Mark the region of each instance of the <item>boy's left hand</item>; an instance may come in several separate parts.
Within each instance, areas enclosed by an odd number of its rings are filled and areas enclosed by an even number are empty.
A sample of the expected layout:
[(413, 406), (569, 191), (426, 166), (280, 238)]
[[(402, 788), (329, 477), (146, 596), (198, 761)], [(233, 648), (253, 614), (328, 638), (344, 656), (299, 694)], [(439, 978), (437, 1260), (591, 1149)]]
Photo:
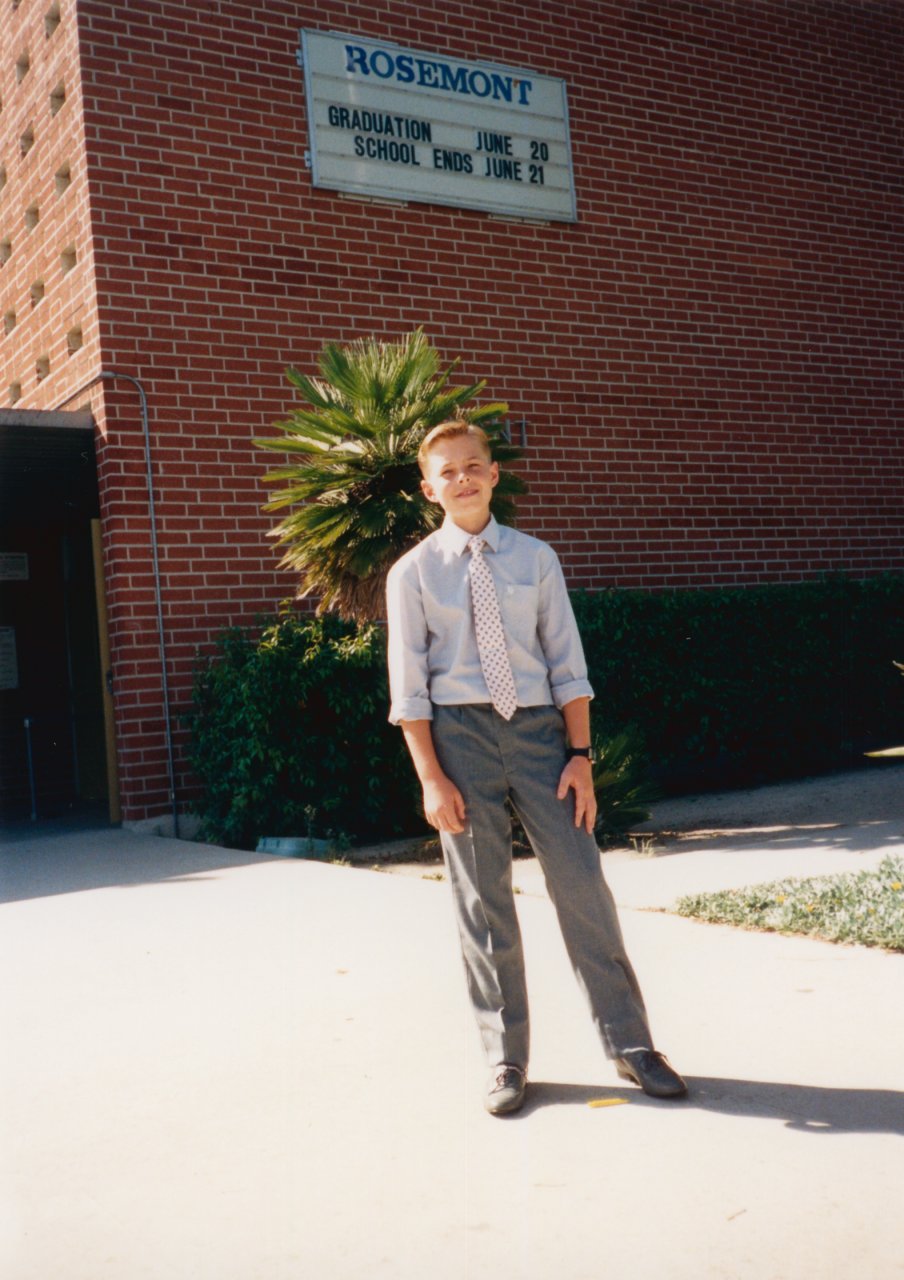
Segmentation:
[(592, 834), (597, 813), (597, 803), (593, 785), (592, 766), (589, 760), (583, 757), (576, 756), (567, 762), (561, 774), (557, 794), (559, 800), (565, 799), (569, 790), (574, 790), (575, 810), (575, 826), (579, 827), (583, 824), (587, 832)]

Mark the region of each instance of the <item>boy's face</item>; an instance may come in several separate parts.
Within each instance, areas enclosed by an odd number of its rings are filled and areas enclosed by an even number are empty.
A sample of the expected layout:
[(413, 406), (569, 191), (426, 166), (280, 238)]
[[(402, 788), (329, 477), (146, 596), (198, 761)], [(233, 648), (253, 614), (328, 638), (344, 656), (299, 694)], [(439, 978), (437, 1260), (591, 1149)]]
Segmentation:
[(462, 528), (471, 533), (479, 533), (486, 525), (490, 516), (490, 501), (499, 477), (498, 464), (490, 461), (477, 439), (466, 435), (439, 440), (430, 451), (427, 458), (426, 473), (421, 483), (422, 490), (429, 501), (439, 504), (447, 516)]

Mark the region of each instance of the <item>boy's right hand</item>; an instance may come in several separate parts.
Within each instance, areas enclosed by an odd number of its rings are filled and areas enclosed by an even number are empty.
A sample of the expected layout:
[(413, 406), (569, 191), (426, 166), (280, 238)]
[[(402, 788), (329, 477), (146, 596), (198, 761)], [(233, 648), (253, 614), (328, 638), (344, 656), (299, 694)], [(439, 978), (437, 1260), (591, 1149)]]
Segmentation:
[(440, 778), (433, 778), (423, 782), (423, 798), (425, 815), (429, 823), (439, 831), (456, 834), (465, 830), (466, 810), (464, 800), (459, 790), (449, 778), (444, 775)]

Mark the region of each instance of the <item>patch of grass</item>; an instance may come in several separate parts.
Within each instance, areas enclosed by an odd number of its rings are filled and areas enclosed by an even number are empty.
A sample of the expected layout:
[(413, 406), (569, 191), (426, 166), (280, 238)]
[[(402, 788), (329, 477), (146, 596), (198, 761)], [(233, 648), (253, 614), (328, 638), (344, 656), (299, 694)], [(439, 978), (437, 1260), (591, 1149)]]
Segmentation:
[(681, 897), (677, 905), (677, 914), (714, 923), (725, 923), (749, 928), (788, 934), (806, 934), (830, 941), (884, 948), (893, 951), (904, 951), (904, 858), (888, 856), (873, 870), (803, 879), (788, 879), (742, 889)]

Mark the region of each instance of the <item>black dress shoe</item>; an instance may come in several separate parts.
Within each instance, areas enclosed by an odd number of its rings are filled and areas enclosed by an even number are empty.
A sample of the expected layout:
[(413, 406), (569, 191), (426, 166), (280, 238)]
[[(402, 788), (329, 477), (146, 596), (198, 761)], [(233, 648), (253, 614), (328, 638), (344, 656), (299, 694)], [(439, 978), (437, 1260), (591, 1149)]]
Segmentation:
[(650, 1049), (639, 1049), (626, 1052), (622, 1057), (614, 1060), (619, 1077), (637, 1084), (650, 1096), (658, 1098), (676, 1098), (685, 1096), (687, 1092), (686, 1083), (671, 1066), (663, 1054)]
[(523, 1103), (527, 1086), (526, 1072), (519, 1067), (509, 1064), (500, 1064), (494, 1071), (489, 1090), (485, 1100), (486, 1109), (493, 1115), (504, 1115), (511, 1114), (519, 1110)]

